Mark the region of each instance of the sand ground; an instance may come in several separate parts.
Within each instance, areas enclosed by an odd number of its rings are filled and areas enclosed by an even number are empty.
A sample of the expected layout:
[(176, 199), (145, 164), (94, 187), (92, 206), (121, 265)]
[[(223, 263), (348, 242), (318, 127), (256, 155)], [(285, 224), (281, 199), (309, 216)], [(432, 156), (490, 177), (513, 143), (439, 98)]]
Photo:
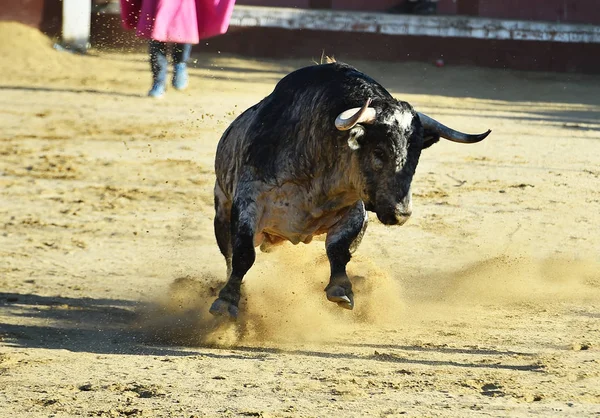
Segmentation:
[(216, 289), (225, 279), (225, 266), (212, 234), (213, 155), (221, 133), (237, 114), (269, 93), (279, 78), (311, 61), (254, 60), (217, 54), (196, 56), (189, 89), (182, 93), (169, 90), (164, 100), (148, 100), (149, 72), (144, 53), (97, 52), (85, 57), (54, 51), (43, 35), (15, 24), (0, 25), (0, 78), (0, 417), (189, 417), (212, 416), (315, 417), (338, 416), (600, 416), (600, 76), (531, 73), (410, 63), (351, 62), (418, 109), (463, 131), (479, 132), (493, 128), (490, 138), (471, 146), (442, 142), (424, 152), (414, 182), (414, 215), (404, 227), (384, 227), (372, 216), (368, 232), (349, 268), (356, 288), (356, 310), (344, 311), (326, 301), (323, 290), (328, 274), (322, 239), (307, 245), (288, 245), (258, 258), (245, 283), (241, 317), (236, 326), (217, 326), (206, 312)]

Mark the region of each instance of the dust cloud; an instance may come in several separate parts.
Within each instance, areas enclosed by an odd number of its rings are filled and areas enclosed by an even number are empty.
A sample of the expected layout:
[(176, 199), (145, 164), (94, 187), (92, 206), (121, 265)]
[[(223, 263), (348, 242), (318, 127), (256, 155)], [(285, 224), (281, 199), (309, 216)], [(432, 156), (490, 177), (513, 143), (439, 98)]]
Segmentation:
[(324, 289), (328, 281), (329, 265), (323, 249), (317, 243), (298, 247), (283, 245), (270, 254), (258, 254), (257, 260), (243, 282), (239, 316), (236, 322), (213, 317), (207, 310), (226, 280), (215, 273), (177, 278), (171, 283), (168, 295), (141, 314), (141, 327), (151, 339), (163, 342), (191, 345), (213, 345), (222, 346), (307, 343), (332, 343), (368, 328), (370, 332), (385, 331), (400, 326), (424, 327), (433, 318), (460, 316), (461, 320), (469, 322), (464, 309), (476, 307), (504, 307), (532, 303), (540, 305), (574, 301), (584, 303), (600, 300), (600, 266), (592, 261), (554, 258), (546, 259), (502, 254), (471, 263), (462, 269), (402, 280), (408, 272), (382, 270), (366, 255), (355, 255), (348, 268), (355, 295), (354, 311), (345, 310), (326, 300)]
[(312, 342), (329, 342), (367, 326), (391, 326), (402, 317), (404, 306), (401, 295), (401, 287), (391, 276), (380, 269), (364, 256), (355, 256), (348, 269), (355, 295), (355, 307), (353, 311), (345, 310), (327, 300), (324, 291), (329, 275), (329, 265), (323, 248), (314, 243), (300, 248), (285, 244), (270, 254), (259, 253), (255, 264), (243, 280), (239, 319), (235, 322), (213, 317), (207, 310), (226, 280), (212, 273), (179, 277), (171, 283), (168, 294), (158, 299), (154, 304), (140, 311), (140, 321), (136, 324), (151, 340), (189, 345), (216, 345), (225, 346), (245, 344)]
[(545, 302), (578, 301), (582, 302), (600, 300), (600, 266), (593, 261), (564, 258), (550, 258), (538, 259), (521, 255), (502, 254), (472, 263), (457, 271), (451, 272), (443, 272), (428, 279), (434, 286), (429, 291), (425, 299), (458, 304), (462, 303), (500, 305), (532, 302), (541, 303)]

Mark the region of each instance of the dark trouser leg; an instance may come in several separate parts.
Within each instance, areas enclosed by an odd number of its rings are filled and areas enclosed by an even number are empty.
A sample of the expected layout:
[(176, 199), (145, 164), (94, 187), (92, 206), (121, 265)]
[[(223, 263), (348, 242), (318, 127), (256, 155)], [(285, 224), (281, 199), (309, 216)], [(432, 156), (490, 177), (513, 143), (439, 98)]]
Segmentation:
[(164, 94), (166, 80), (168, 67), (168, 62), (166, 52), (166, 43), (153, 40), (149, 41), (149, 51), (151, 68), (153, 80), (152, 88), (149, 93), (150, 96), (158, 97)]
[(173, 63), (176, 64), (183, 63), (187, 63), (190, 57), (192, 45), (190, 44), (185, 44), (177, 43), (173, 45), (172, 54)]
[(238, 306), (241, 295), (241, 284), (244, 277), (255, 261), (254, 236), (256, 225), (256, 204), (250, 200), (239, 199), (232, 205), (231, 218), (232, 254), (231, 273), (226, 284), (221, 290), (218, 297), (211, 306), (210, 311), (213, 315), (227, 315), (234, 319), (238, 316)]
[(358, 246), (366, 229), (367, 223), (367, 214), (363, 202), (359, 201), (354, 207), (350, 209), (342, 219), (332, 228), (328, 232), (326, 240), (326, 249), (328, 258), (330, 262), (331, 272), (329, 284), (325, 289), (328, 300), (338, 303), (338, 305), (347, 309), (352, 309), (354, 305), (352, 286), (346, 272), (346, 266), (351, 258), (351, 254)]
[(173, 87), (179, 90), (183, 90), (187, 87), (189, 78), (187, 72), (187, 63), (189, 59), (191, 51), (191, 44), (178, 44), (173, 44), (172, 55), (174, 68), (173, 79), (172, 81)]

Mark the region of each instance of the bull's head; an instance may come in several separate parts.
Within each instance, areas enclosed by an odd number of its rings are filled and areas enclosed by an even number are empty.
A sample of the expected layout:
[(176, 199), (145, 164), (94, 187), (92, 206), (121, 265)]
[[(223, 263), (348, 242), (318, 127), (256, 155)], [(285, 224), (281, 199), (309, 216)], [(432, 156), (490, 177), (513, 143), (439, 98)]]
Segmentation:
[(388, 225), (402, 224), (407, 221), (412, 212), (411, 191), (411, 183), (422, 150), (434, 144), (440, 137), (459, 143), (476, 143), (487, 137), (491, 131), (475, 135), (463, 133), (447, 127), (426, 115), (415, 112), (408, 103), (399, 101), (393, 102), (382, 102), (377, 110), (370, 106), (372, 99), (368, 99), (362, 107), (349, 109), (339, 114), (335, 121), (336, 128), (341, 131), (348, 131), (348, 147), (357, 152), (365, 186), (364, 194), (367, 208), (374, 211), (381, 222)]

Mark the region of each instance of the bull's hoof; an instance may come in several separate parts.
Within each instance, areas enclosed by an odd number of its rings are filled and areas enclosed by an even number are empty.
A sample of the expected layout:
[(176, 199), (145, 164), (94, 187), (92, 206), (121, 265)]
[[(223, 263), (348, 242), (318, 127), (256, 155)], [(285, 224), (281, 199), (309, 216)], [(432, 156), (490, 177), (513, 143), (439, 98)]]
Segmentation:
[(231, 320), (236, 320), (238, 315), (239, 310), (238, 307), (231, 303), (220, 298), (219, 298), (214, 301), (209, 310), (210, 313), (215, 316), (228, 316)]
[(340, 286), (333, 286), (326, 290), (327, 299), (332, 302), (336, 303), (341, 307), (349, 310), (353, 310), (354, 304), (353, 295), (351, 291), (348, 292), (347, 290)]

